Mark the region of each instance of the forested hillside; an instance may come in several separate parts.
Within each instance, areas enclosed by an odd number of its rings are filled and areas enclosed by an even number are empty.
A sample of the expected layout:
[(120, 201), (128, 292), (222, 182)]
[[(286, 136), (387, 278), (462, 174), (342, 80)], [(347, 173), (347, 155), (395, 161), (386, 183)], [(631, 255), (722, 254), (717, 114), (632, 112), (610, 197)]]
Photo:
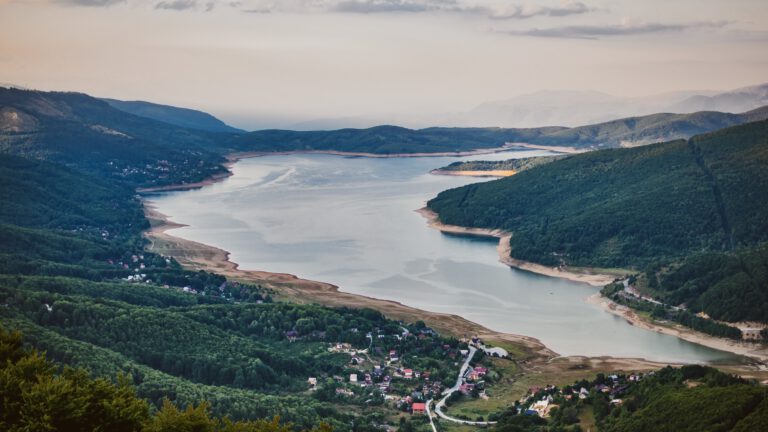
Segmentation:
[[(281, 424), (292, 421), (297, 429), (311, 429), (325, 421), (338, 430), (348, 430), (351, 423), (369, 424), (381, 421), (385, 414), (379, 409), (360, 414), (355, 407), (383, 404), (381, 392), (363, 389), (342, 397), (335, 391), (344, 385), (330, 377), (350, 375), (350, 353), (330, 352), (328, 346), (336, 343), (388, 353), (390, 349), (402, 353), (404, 366), (429, 370), (436, 381), (453, 376), (453, 360), (460, 342), (427, 332), (420, 339), (399, 337), (405, 328), (417, 335), (419, 328), (385, 319), (383, 315), (373, 310), (332, 309), (317, 306), (273, 303), (269, 288), (230, 281), (220, 275), (183, 270), (175, 260), (144, 251), (142, 232), (147, 226), (140, 203), (129, 186), (117, 180), (89, 175), (49, 162), (0, 154), (0, 197), (5, 204), (0, 211), (0, 327), (23, 331), (25, 343), (46, 352), (46, 357), (59, 363), (85, 368), (91, 375), (112, 380), (122, 373), (126, 377), (118, 392), (125, 398), (133, 398), (131, 387), (150, 404), (137, 400), (130, 403), (143, 408), (134, 414), (146, 425), (160, 420), (147, 417), (147, 407), (163, 408), (159, 415), (182, 416), (176, 409), (208, 402), (212, 415), (246, 419), (281, 418)], [(89, 421), (74, 414), (64, 420), (52, 414), (51, 420), (60, 430), (68, 424), (83, 428)], [(318, 392), (309, 392), (307, 381), (311, 376), (322, 381)], [(63, 408), (77, 402), (62, 397), (56, 400)], [(21, 418), (4, 419), (6, 426), (16, 427)], [(202, 408), (195, 413), (213, 423)], [(13, 395), (0, 391), (4, 404)], [(385, 335), (374, 342), (372, 334)], [(166, 399), (176, 405), (162, 406)], [(21, 412), (33, 408), (25, 404)]]
[(184, 183), (202, 180), (214, 174), (224, 172), (221, 144), (229, 135), (185, 128), (120, 111), (104, 101), (79, 93), (45, 92), (0, 88), (0, 152), (53, 161), (91, 173), (120, 180), (129, 185), (145, 185)]
[[(531, 169), (509, 178), (445, 191), (428, 203), (444, 223), (483, 228), (499, 228), (512, 232), (512, 257), (549, 265), (644, 268), (676, 261), (701, 252), (718, 252), (727, 257), (734, 251), (768, 241), (768, 122), (762, 121), (678, 141), (629, 149), (606, 150), (576, 155)], [(703, 292), (722, 281), (720, 288), (699, 300), (711, 306), (727, 298), (729, 311), (738, 309), (736, 296), (724, 295), (726, 285), (731, 286), (723, 275), (701, 285), (675, 286), (677, 292), (669, 297), (695, 305)], [(748, 286), (757, 285), (764, 296), (766, 286), (761, 271), (751, 276), (756, 282), (751, 285), (740, 284), (742, 290), (755, 291)], [(718, 317), (755, 316), (751, 313), (719, 312)], [(722, 258), (720, 265), (740, 258)], [(761, 320), (768, 320), (768, 316), (760, 312)], [(730, 275), (738, 278), (739, 270)]]
[[(103, 430), (127, 432), (193, 431), (220, 432), (287, 432), (299, 429), (290, 424), (280, 424), (279, 419), (235, 422), (228, 419), (211, 418), (209, 407), (205, 402), (180, 410), (166, 399), (159, 411), (153, 413), (145, 400), (139, 398), (128, 379), (121, 375), (115, 384), (103, 378), (94, 379), (83, 369), (66, 368), (62, 370), (35, 351), (28, 351), (23, 348), (21, 333), (9, 333), (0, 327), (0, 393), (3, 398), (3, 409), (0, 413), (0, 429), (10, 432), (35, 431), (50, 431)], [(322, 423), (315, 430), (330, 430), (329, 426)]]
[(675, 305), (684, 304), (694, 312), (705, 312), (714, 319), (733, 322), (742, 321), (768, 321), (768, 245), (764, 244), (757, 247), (740, 249), (735, 252), (713, 252), (694, 255), (683, 260), (664, 267), (652, 267), (642, 274), (639, 282), (643, 287), (657, 292), (666, 303)]

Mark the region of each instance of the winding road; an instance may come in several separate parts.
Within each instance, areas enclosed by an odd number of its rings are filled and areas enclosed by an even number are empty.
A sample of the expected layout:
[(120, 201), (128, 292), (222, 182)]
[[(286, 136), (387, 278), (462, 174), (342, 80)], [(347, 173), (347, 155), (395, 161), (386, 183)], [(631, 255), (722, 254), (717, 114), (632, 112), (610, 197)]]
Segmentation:
[[(442, 411), (448, 398), (453, 393), (459, 390), (464, 381), (464, 375), (469, 366), (469, 364), (474, 355), (477, 350), (475, 347), (470, 345), (469, 348), (469, 353), (459, 372), (455, 385), (442, 393), (443, 398), (435, 404), (435, 413), (441, 418), (445, 420), (461, 424), (477, 426), (487, 426), (495, 424), (497, 422), (489, 421), (476, 421), (464, 420), (448, 416)], [(427, 402), (427, 413), (429, 416), (433, 432), (437, 432), (429, 408), (432, 400)]]

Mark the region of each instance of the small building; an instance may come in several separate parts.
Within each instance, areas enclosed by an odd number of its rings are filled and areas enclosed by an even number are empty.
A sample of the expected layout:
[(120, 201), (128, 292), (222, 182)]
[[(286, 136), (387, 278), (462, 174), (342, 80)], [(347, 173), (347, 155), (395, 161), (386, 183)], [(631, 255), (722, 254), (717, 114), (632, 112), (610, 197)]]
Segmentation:
[(405, 379), (411, 379), (414, 377), (414, 373), (412, 369), (404, 369), (403, 371), (403, 375)]
[(498, 347), (494, 347), (490, 348), (484, 348), (485, 353), (490, 356), (497, 357), (505, 358), (509, 356), (509, 354), (505, 349)]
[(754, 341), (762, 339), (761, 328), (741, 328), (742, 334), (742, 339), (748, 341)]
[(416, 415), (417, 414), (426, 414), (426, 404), (424, 403), (413, 403), (412, 408), (412, 414)]
[(350, 382), (354, 383), (358, 382), (358, 375), (356, 373), (352, 373), (351, 375), (350, 373), (349, 380)]
[(315, 377), (309, 377), (308, 379), (308, 383), (311, 388), (315, 388), (317, 385), (317, 378)]
[(582, 387), (581, 388), (579, 392), (579, 399), (585, 399), (589, 396), (589, 392), (586, 388)]

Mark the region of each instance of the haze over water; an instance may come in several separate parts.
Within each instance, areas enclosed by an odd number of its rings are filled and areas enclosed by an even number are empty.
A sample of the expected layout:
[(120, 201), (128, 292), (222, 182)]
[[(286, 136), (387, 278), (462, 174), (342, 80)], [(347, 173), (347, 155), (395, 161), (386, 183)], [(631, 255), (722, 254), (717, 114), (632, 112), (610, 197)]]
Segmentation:
[[(395, 301), (426, 310), (456, 314), (495, 330), (536, 337), (561, 355), (636, 357), (668, 362), (706, 362), (733, 359), (734, 355), (635, 327), (585, 301), (598, 288), (509, 268), (499, 262), (494, 241), (446, 235), (428, 227), (425, 219), (415, 212), (440, 191), (484, 179), (430, 175), (430, 170), (461, 159), (440, 157), (376, 159), (315, 155), (267, 156), (243, 160), (233, 166), (233, 176), (219, 183), (197, 190), (165, 193), (151, 198), (159, 211), (188, 226), (170, 232), (174, 235), (231, 251), (230, 259), (244, 269), (290, 273), (308, 279), (332, 283), (344, 291)], [(546, 153), (526, 151), (460, 158), (488, 160), (538, 155)]]

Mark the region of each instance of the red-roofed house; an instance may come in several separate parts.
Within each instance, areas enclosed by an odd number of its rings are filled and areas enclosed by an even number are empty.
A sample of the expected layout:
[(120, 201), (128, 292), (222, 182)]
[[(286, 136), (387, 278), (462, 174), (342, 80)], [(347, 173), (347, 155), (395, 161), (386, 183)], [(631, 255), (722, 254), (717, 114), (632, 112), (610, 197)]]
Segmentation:
[(412, 414), (426, 414), (426, 404), (424, 403), (413, 403), (412, 408)]

